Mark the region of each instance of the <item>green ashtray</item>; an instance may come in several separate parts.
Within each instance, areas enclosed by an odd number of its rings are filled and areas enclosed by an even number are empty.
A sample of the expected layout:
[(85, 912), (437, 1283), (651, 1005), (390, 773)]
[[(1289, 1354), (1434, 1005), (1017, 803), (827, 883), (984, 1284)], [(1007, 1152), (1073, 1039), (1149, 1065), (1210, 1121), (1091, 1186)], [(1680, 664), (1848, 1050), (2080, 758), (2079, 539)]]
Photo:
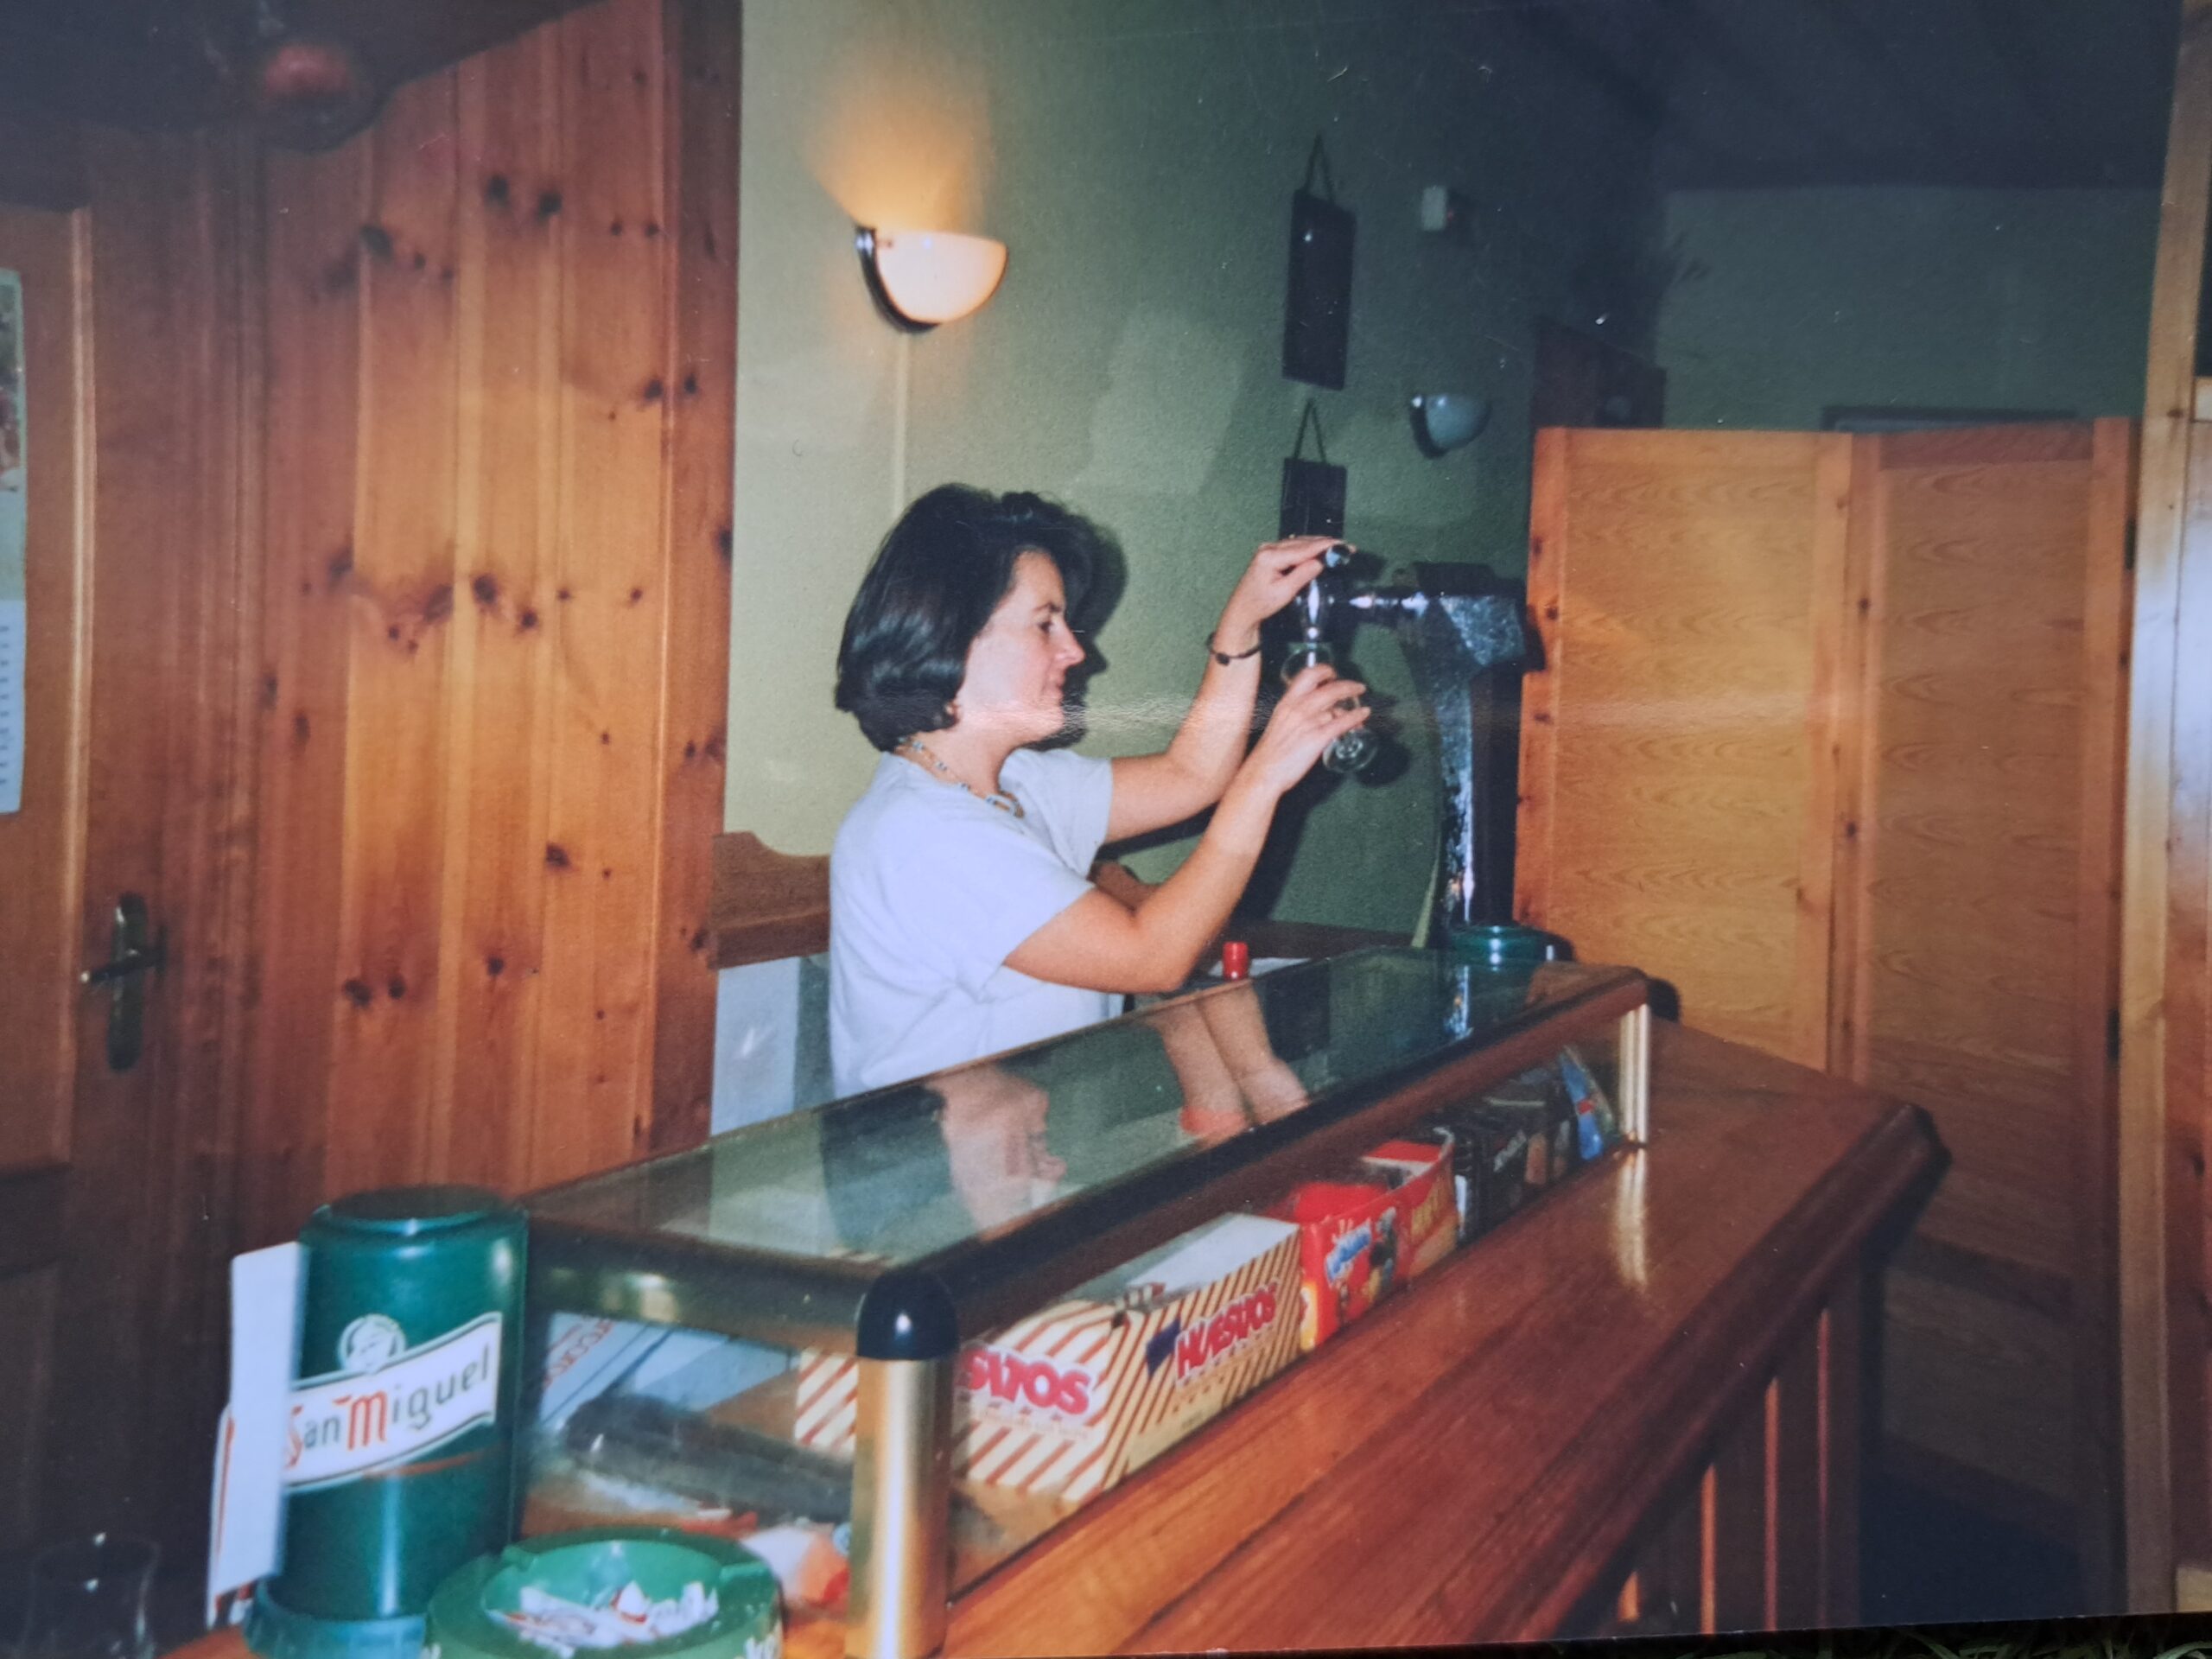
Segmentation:
[(578, 1659), (776, 1659), (781, 1650), (782, 1627), (777, 1580), (767, 1564), (734, 1542), (673, 1529), (630, 1527), (577, 1530), (521, 1541), (464, 1566), (439, 1586), (428, 1609), (425, 1659), (559, 1659), (559, 1648), (526, 1636), (497, 1616), (520, 1611), (525, 1587), (585, 1605), (607, 1600), (633, 1581), (651, 1601), (673, 1600), (695, 1582), (715, 1597), (716, 1611), (709, 1619), (664, 1640), (605, 1647), (575, 1644)]

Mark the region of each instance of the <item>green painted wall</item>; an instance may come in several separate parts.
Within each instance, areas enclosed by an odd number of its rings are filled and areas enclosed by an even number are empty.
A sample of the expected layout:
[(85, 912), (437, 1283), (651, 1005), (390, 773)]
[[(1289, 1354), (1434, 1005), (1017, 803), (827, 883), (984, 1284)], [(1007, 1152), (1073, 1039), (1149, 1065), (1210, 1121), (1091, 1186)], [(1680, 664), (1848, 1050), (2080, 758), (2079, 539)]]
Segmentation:
[(2076, 416), (2140, 416), (2158, 203), (2156, 191), (1977, 191), (1923, 188), (1670, 192), (1664, 200), (1664, 238), (1680, 255), (1683, 271), (1660, 308), (1656, 354), (1668, 373), (1668, 424), (1817, 429), (1826, 407), (1872, 405), (2066, 412)]
[[(735, 548), (728, 821), (786, 852), (824, 851), (875, 757), (830, 699), (837, 631), (868, 556), (905, 500), (944, 480), (1044, 491), (1116, 531), (1128, 560), (1128, 594), (1096, 642), (1111, 667), (1093, 683), (1090, 753), (1132, 753), (1163, 746), (1198, 679), (1202, 638), (1255, 545), (1274, 532), (1281, 469), (1309, 394), (1319, 402), (1332, 459), (1350, 465), (1349, 536), (1395, 562), (1453, 557), (1524, 567), (1530, 320), (1542, 311), (1587, 324), (1609, 306), (1601, 250), (1640, 243), (1656, 213), (1641, 133), (1488, 10), (1362, 2), (1291, 9), (1268, 0), (750, 0), (746, 9)], [(1346, 924), (1411, 927), (1427, 884), (1435, 771), (1395, 642), (1368, 632), (1357, 661), (1379, 690), (1396, 696), (1414, 764), (1387, 786), (1344, 785), (1313, 811), (1277, 914)], [(1316, 393), (1279, 372), (1289, 203), (1317, 132), (1325, 136), (1338, 198), (1359, 214), (1349, 386)], [(895, 335), (870, 310), (849, 247), (855, 221), (985, 232), (1011, 245), (1007, 280), (983, 313), (915, 340)], [(1476, 445), (1432, 463), (1413, 448), (1403, 401), (1418, 390), (1486, 393), (1497, 414)], [(1476, 202), (1471, 237), (1446, 242), (1418, 229), (1419, 189), (1452, 183)], [(1131, 860), (1158, 880), (1188, 852), (1186, 841)]]

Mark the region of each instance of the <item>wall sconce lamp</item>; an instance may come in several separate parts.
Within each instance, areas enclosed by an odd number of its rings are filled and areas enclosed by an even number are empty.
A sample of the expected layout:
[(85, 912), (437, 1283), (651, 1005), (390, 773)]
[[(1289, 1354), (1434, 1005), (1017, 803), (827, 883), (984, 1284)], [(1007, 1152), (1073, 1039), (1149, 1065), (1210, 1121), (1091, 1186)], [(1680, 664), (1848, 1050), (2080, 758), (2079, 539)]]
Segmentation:
[(1440, 458), (1451, 450), (1471, 442), (1485, 428), (1491, 411), (1491, 400), (1471, 393), (1434, 393), (1413, 396), (1408, 407), (1414, 439), (1421, 454), (1431, 459)]
[(1005, 244), (982, 237), (938, 232), (889, 232), (863, 226), (856, 230), (855, 246), (870, 296), (884, 318), (903, 332), (918, 334), (973, 313), (990, 297), (1002, 276), (1008, 256)]

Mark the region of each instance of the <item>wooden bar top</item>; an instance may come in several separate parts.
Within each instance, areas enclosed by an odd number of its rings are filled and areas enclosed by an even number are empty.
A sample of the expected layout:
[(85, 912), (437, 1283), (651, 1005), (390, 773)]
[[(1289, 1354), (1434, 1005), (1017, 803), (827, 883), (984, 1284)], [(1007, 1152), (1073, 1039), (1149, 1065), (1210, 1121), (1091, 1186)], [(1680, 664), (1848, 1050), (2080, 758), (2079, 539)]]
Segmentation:
[(1584, 1173), (1455, 1256), (1203, 1433), (969, 1591), (955, 1606), (946, 1651), (962, 1656), (1376, 1646), (1542, 1639), (1599, 1592), (1639, 1524), (1770, 1364), (1790, 1329), (1852, 1268), (1872, 1231), (1934, 1165), (1936, 1146), (1923, 1115), (1841, 1081), (1655, 1021), (1650, 1145)]
[[(1923, 1114), (1838, 1080), (1656, 1020), (1653, 1026), (1652, 1142), (1580, 1175), (1444, 1263), (1186, 1443), (969, 1590), (955, 1605), (945, 1651), (957, 1656), (1372, 1646), (1549, 1637), (1606, 1587), (1637, 1529), (1764, 1376), (1791, 1330), (1854, 1269), (1871, 1237), (1935, 1167), (1938, 1150)], [(185, 1649), (191, 1659), (243, 1659), (243, 1642), (225, 1631)]]

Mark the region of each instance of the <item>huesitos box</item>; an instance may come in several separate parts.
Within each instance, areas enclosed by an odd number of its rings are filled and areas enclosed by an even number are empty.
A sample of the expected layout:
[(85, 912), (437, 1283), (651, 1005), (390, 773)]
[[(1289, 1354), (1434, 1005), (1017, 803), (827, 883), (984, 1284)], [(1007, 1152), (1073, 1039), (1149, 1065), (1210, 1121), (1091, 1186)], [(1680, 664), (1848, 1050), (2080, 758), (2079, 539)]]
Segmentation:
[(1434, 1141), (1393, 1141), (1367, 1153), (1341, 1179), (1305, 1182), (1266, 1212), (1300, 1228), (1301, 1347), (1309, 1351), (1367, 1312), (1397, 1283), (1432, 1266), (1457, 1243), (1458, 1210), (1451, 1172), (1452, 1143), (1441, 1130)]
[[(1201, 1228), (1086, 1285), (1058, 1304), (961, 1351), (955, 1376), (952, 1472), (956, 1478), (1079, 1502), (1108, 1490), (1285, 1367), (1298, 1354), (1298, 1231), (1281, 1222), (1235, 1214)], [(853, 1450), (858, 1376), (851, 1357), (810, 1352), (802, 1356), (794, 1436), (803, 1444), (842, 1455)]]

